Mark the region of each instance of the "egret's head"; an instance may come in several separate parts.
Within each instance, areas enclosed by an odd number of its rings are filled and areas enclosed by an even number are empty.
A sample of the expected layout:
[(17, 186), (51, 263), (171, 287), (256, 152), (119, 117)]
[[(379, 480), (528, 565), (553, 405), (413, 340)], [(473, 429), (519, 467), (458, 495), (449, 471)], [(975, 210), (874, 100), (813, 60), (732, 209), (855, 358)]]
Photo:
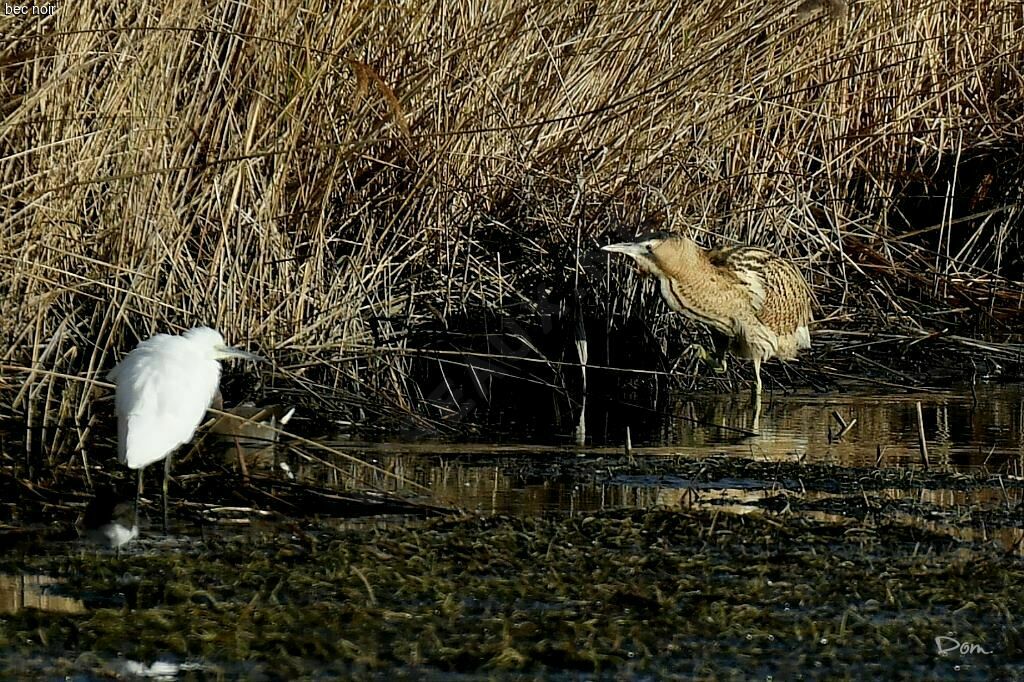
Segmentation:
[(664, 271), (666, 262), (674, 256), (677, 248), (692, 243), (685, 237), (673, 235), (666, 233), (641, 236), (637, 241), (611, 244), (601, 247), (605, 251), (625, 254), (633, 258), (642, 271), (649, 274), (657, 275)]
[(258, 361), (266, 361), (262, 357), (252, 353), (226, 345), (222, 335), (216, 330), (206, 327), (196, 327), (184, 332), (182, 336), (190, 341), (196, 348), (209, 353), (213, 360), (236, 358)]

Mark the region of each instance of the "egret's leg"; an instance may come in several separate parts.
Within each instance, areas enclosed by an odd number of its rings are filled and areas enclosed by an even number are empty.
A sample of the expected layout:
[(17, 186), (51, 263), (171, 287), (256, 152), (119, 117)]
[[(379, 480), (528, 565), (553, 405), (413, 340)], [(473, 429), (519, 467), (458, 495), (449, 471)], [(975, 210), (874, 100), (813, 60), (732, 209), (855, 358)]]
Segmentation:
[(247, 485), (249, 481), (249, 475), (242, 447), (239, 439), (236, 435), (234, 438), (240, 470), (243, 482)]
[(143, 474), (144, 468), (139, 468), (137, 471), (137, 492), (135, 502), (135, 510), (136, 518), (138, 518), (139, 512), (139, 506), (141, 494), (143, 487)]
[(171, 460), (170, 454), (164, 459), (163, 493), (162, 497), (163, 501), (163, 528), (165, 533), (167, 532), (169, 524), (168, 501), (168, 487), (170, 474)]

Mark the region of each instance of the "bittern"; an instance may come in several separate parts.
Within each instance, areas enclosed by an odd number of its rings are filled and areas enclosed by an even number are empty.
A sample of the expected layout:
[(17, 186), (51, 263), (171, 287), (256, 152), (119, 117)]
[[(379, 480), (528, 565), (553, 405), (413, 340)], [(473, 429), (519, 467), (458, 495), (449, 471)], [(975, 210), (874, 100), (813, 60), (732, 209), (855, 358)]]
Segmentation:
[(250, 402), (230, 408), (224, 409), (222, 397), (218, 391), (210, 407), (227, 413), (213, 420), (208, 430), (214, 441), (222, 447), (221, 452), (225, 455), (225, 459), (237, 459), (243, 479), (247, 481), (249, 477), (247, 460), (258, 464), (268, 465), (274, 458), (274, 445), (279, 439), (278, 429), (288, 424), (296, 412), (296, 408), (278, 404), (259, 407)]
[[(725, 351), (730, 350), (736, 355), (753, 361), (755, 373), (754, 395), (759, 398), (762, 390), (760, 363), (771, 358), (794, 359), (799, 349), (810, 348), (811, 291), (800, 272), (792, 263), (762, 248), (744, 246), (706, 251), (686, 236), (659, 234), (640, 237), (638, 241), (612, 244), (601, 248), (607, 251), (626, 254), (634, 259), (641, 270), (658, 278), (661, 294), (671, 309), (710, 327), (717, 355), (711, 364), (721, 371), (726, 369)], [(702, 358), (708, 359), (702, 348)]]

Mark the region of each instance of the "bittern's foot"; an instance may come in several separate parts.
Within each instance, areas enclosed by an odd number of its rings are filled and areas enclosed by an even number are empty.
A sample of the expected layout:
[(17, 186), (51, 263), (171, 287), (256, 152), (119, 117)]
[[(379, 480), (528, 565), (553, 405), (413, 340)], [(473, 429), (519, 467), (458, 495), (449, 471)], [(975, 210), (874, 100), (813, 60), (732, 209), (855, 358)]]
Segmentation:
[(725, 359), (721, 357), (710, 355), (703, 346), (694, 342), (689, 347), (691, 351), (696, 355), (701, 362), (712, 369), (717, 373), (724, 373), (728, 367)]

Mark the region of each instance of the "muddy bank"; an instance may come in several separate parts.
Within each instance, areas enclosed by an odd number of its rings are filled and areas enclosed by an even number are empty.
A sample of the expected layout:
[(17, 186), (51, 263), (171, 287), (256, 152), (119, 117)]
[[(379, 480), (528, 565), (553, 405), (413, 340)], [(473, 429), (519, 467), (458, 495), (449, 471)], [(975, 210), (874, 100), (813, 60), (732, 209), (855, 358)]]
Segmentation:
[[(914, 526), (886, 521), (816, 520), (793, 514), (739, 515), (714, 511), (619, 510), (572, 517), (449, 517), (411, 523), (338, 529), (326, 521), (254, 526), (242, 532), (219, 532), (186, 541), (147, 538), (122, 557), (56, 545), (45, 555), (3, 557), (0, 572), (20, 576), (46, 575), (59, 581), (46, 592), (81, 604), (77, 614), (24, 608), (0, 617), (0, 674), (110, 674), (120, 658), (189, 662), (204, 674), (266, 678), (359, 673), (372, 677), (394, 669), (415, 677), (460, 672), (471, 676), (510, 673), (712, 676), (725, 678), (821, 676), (862, 677), (878, 675), (1012, 677), (1020, 674), (1023, 563), (1018, 557), (981, 544), (965, 544)], [(938, 654), (935, 637), (972, 645), (971, 653)]]

